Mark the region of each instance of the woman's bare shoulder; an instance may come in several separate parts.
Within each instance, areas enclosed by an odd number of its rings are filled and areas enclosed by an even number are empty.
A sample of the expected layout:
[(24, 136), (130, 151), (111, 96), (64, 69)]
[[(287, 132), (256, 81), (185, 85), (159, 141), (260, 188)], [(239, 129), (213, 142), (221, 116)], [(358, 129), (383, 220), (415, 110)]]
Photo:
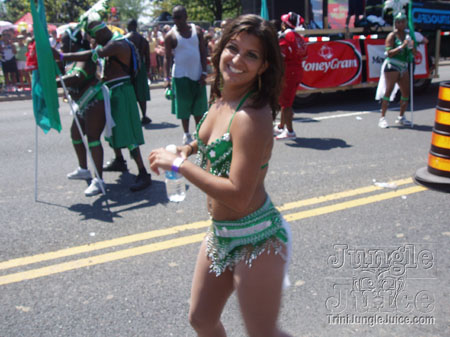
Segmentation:
[(267, 132), (272, 133), (272, 123), (273, 125), (272, 111), (268, 105), (261, 108), (244, 107), (237, 112), (235, 116), (236, 125), (238, 125), (240, 130), (244, 128), (249, 131), (253, 130), (259, 134), (263, 135)]

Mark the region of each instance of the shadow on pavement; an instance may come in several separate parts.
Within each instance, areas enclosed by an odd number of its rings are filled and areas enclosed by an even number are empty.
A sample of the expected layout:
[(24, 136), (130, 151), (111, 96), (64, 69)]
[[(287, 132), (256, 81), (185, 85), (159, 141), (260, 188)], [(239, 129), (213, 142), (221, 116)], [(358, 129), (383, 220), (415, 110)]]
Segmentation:
[[(300, 106), (293, 110), (296, 113), (318, 113), (339, 110), (351, 112), (379, 110), (381, 106), (379, 102), (375, 100), (375, 88), (366, 88), (361, 89), (322, 94), (317, 98), (315, 102), (303, 108)], [(414, 94), (414, 110), (420, 110), (432, 108), (436, 106), (439, 88), (439, 83), (432, 83), (424, 92)], [(399, 102), (397, 101), (390, 103), (389, 109), (394, 109), (399, 106)], [(408, 107), (408, 112), (410, 111)]]
[(298, 148), (309, 148), (317, 150), (330, 150), (336, 148), (348, 148), (352, 145), (348, 145), (345, 141), (341, 139), (331, 138), (301, 138), (297, 137), (294, 141), (294, 143), (291, 142), (286, 144), (288, 146)]
[[(151, 186), (141, 191), (135, 192), (130, 192), (129, 187), (134, 181), (136, 176), (125, 172), (119, 176), (115, 183), (106, 183), (106, 194), (91, 198), (98, 198), (92, 203), (81, 203), (75, 204), (68, 208), (71, 211), (80, 213), (83, 217), (83, 220), (87, 220), (94, 219), (105, 222), (114, 222), (114, 218), (121, 218), (123, 213), (138, 209), (150, 207), (159, 204), (165, 204), (169, 202), (166, 195), (164, 182), (153, 180)], [(107, 177), (105, 180), (108, 181)], [(92, 199), (87, 200), (92, 201)]]
[(295, 115), (294, 114), (293, 122), (304, 123), (317, 123), (320, 121), (311, 118), (303, 117), (295, 117)]
[(393, 125), (389, 127), (397, 129), (402, 130), (408, 130), (421, 131), (430, 132), (434, 129), (432, 128), (434, 127), (427, 125), (414, 124), (414, 125), (412, 128), (408, 126), (401, 126)]
[(172, 123), (165, 122), (159, 123), (155, 123), (153, 122), (143, 126), (144, 129), (149, 130), (158, 130), (172, 128), (176, 128), (180, 126)]

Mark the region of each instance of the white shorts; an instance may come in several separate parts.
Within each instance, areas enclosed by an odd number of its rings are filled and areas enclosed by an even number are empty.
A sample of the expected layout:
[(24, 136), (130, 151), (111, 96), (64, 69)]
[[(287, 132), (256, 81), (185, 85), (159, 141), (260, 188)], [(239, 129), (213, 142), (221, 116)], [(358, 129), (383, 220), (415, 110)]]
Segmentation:
[(25, 70), (26, 68), (26, 61), (16, 61), (17, 65), (17, 69), (20, 70)]

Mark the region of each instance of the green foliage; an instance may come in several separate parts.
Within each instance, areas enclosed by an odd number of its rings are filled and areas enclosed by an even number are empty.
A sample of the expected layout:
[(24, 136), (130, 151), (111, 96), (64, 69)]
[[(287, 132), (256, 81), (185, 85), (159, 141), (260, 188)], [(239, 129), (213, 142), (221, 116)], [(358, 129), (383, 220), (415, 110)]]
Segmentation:
[(5, 7), (6, 11), (5, 20), (9, 21), (14, 23), (15, 22), (24, 15), (30, 11), (30, 8), (29, 1), (25, 0), (10, 0), (6, 2), (5, 3)]
[[(205, 21), (210, 22), (236, 16), (241, 13), (241, 4), (239, 0), (155, 0), (150, 0), (153, 5), (153, 11), (151, 15), (156, 18), (164, 11), (171, 13), (173, 8), (177, 5), (182, 5), (186, 7), (190, 21)], [(78, 21), (79, 16), (92, 6), (97, 0), (43, 0), (46, 8), (47, 22), (54, 23), (65, 23)], [(126, 21), (132, 18), (137, 19), (144, 14), (146, 0), (111, 0), (110, 7), (117, 7), (120, 21)], [(29, 0), (8, 0), (4, 3), (6, 12), (2, 18), (13, 23), (30, 11), (30, 7)]]
[(145, 1), (141, 0), (112, 0), (110, 3), (110, 7), (116, 7), (119, 17), (120, 21), (127, 21), (130, 19), (138, 19), (143, 12), (145, 7), (144, 5)]
[(159, 1), (153, 1), (154, 8), (152, 16), (156, 18), (164, 11), (171, 13), (173, 8), (177, 5), (183, 5), (186, 9), (188, 13), (188, 21), (205, 21), (212, 22), (216, 20), (221, 20), (225, 18), (233, 18), (240, 14), (242, 10), (240, 0), (171, 0)]
[[(65, 23), (78, 20), (79, 16), (94, 4), (97, 0), (72, 0), (68, 1), (62, 0), (44, 0), (44, 3), (46, 12), (47, 22), (54, 23)], [(30, 12), (30, 5), (29, 0), (8, 0), (5, 4), (7, 21), (14, 22), (27, 13)]]

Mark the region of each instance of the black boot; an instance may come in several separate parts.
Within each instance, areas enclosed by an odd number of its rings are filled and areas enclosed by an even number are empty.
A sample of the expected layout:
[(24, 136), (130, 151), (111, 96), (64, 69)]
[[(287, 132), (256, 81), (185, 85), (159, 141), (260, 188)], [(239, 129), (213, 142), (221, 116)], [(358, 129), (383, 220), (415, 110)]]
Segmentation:
[(114, 171), (123, 172), (128, 170), (127, 167), (126, 161), (122, 158), (115, 158), (111, 161), (108, 161), (103, 167), (103, 171), (111, 172)]
[(152, 121), (149, 117), (145, 116), (143, 118), (142, 116), (141, 123), (143, 125), (150, 124)]
[(130, 186), (130, 190), (134, 192), (142, 190), (148, 187), (152, 184), (151, 175), (145, 172), (146, 173), (139, 173), (134, 184)]

